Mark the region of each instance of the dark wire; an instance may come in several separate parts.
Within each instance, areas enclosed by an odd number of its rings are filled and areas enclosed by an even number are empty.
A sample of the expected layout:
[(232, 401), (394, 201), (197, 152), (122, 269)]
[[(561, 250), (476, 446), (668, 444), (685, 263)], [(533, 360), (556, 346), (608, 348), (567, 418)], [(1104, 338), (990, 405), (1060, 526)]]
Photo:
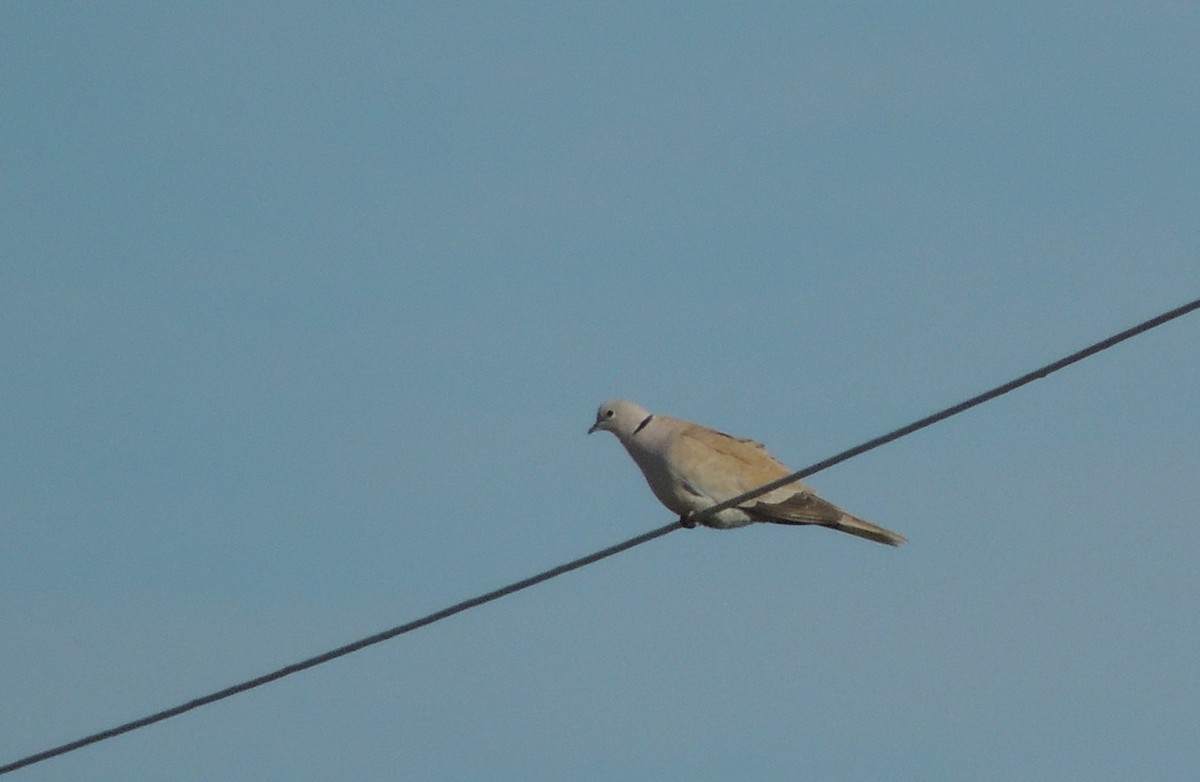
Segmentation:
[(849, 459), (956, 415), (1053, 373), (1131, 338), (1200, 308), (1200, 298), (1187, 304), (1146, 321), (990, 390), (908, 425), (849, 449), (808, 467), (722, 502), (693, 515), (694, 520), (698, 521)]
[(149, 725), (252, 689), (395, 637), (513, 593), (616, 554), (679, 528), (679, 523), (675, 522), (602, 550), (485, 594), (467, 600), (404, 624), (221, 690), (112, 728), (27, 757), (0, 767), (1, 775), (18, 769)]
[[(485, 594), (461, 602), (407, 623), (284, 667), (272, 672), (118, 726), (23, 758), (0, 767), (1, 775), (146, 726), (255, 688), (417, 629), (540, 583), (622, 552), (684, 527), (681, 519), (602, 550)], [(1187, 304), (1139, 324), (1032, 372), (908, 425), (876, 438), (694, 515), (693, 520), (698, 521), (946, 419), (1007, 393), (1199, 308), (1200, 298)]]

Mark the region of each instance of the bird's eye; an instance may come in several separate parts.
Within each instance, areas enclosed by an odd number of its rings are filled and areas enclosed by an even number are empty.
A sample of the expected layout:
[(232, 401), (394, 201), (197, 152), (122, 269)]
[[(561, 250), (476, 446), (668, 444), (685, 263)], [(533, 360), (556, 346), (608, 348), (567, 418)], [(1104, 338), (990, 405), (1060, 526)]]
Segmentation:
[(610, 419), (614, 416), (615, 412), (613, 409), (609, 409), (605, 412), (604, 416), (606, 419)]

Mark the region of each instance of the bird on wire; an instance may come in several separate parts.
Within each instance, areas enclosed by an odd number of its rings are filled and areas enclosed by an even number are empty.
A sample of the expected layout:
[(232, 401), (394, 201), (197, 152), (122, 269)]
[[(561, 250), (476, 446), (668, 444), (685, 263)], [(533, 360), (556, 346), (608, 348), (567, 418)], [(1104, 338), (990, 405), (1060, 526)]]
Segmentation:
[[(792, 473), (756, 441), (739, 438), (688, 421), (655, 414), (628, 400), (610, 400), (601, 405), (588, 432), (607, 431), (614, 434), (637, 464), (657, 499), (670, 510), (679, 514), (682, 525), (694, 528), (698, 519), (693, 518), (704, 510)], [(712, 515), (699, 517), (699, 524), (720, 529), (739, 527), (755, 522), (822, 526), (895, 547), (905, 542), (905, 537), (848, 513), (816, 495), (811, 489), (798, 481), (783, 486)]]

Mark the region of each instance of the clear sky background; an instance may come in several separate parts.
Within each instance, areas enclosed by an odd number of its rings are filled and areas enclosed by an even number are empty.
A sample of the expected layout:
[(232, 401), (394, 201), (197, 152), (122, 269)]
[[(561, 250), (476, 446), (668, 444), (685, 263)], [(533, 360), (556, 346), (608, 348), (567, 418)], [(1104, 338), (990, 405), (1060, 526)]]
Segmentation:
[[(615, 439), (583, 435), (599, 403), (612, 395), (759, 440), (797, 469), (950, 404), (1200, 295), (1200, 7), (1193, 3), (903, 3), (510, 5), (346, 3), (7, 3), (0, 17), (0, 763), (112, 726), (400, 623), (671, 521)], [(682, 530), (584, 570), (236, 698), (18, 772), (33, 780), (620, 779), (1186, 779), (1200, 764), (1200, 318), (1194, 314), (983, 407), (812, 478), (828, 498), (911, 539), (898, 551), (819, 529)]]

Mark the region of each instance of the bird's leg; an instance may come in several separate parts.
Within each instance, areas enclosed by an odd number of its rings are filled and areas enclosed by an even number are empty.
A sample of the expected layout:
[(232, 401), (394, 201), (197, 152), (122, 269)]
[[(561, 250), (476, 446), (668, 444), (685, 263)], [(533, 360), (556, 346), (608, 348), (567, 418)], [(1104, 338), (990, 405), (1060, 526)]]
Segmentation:
[(683, 528), (690, 529), (694, 529), (698, 523), (694, 520), (695, 510), (690, 510), (680, 515), (679, 522)]

